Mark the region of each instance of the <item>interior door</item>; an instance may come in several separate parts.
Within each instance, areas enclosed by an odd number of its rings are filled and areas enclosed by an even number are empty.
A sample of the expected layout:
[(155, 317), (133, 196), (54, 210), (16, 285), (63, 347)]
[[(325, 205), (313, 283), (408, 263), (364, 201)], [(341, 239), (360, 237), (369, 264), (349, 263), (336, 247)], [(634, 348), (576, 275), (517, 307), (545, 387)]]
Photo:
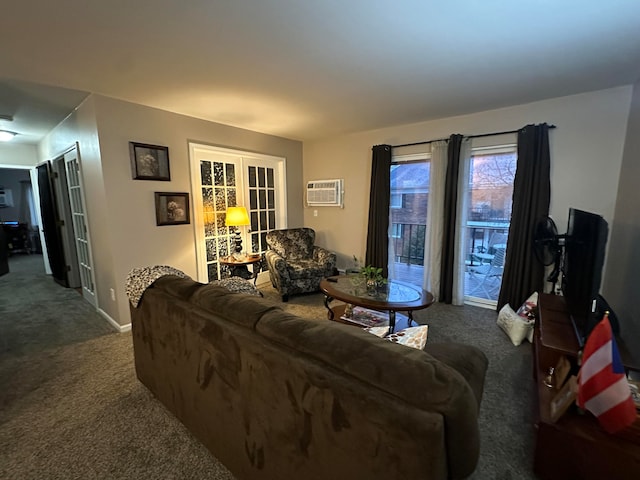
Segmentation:
[(88, 225), (87, 224), (84, 192), (80, 172), (80, 165), (77, 148), (75, 148), (64, 156), (65, 167), (69, 202), (72, 221), (73, 233), (77, 256), (79, 273), (83, 298), (96, 307), (95, 285)]
[(51, 178), (57, 211), (58, 221), (57, 225), (61, 240), (64, 254), (66, 274), (67, 278), (67, 286), (71, 288), (77, 288), (81, 287), (81, 283), (77, 253), (74, 237), (72, 213), (68, 195), (68, 188), (64, 157), (60, 156), (51, 162)]
[(38, 178), (38, 186), (40, 194), (40, 203), (42, 219), (42, 227), (47, 248), (47, 252), (50, 266), (54, 280), (63, 286), (68, 287), (66, 264), (59, 225), (60, 221), (58, 214), (51, 176), (51, 169), (50, 162), (47, 161), (37, 166)]
[(195, 234), (198, 269), (198, 281), (209, 282), (229, 275), (228, 267), (220, 264), (219, 260), (233, 252), (233, 230), (225, 226), (226, 208), (230, 206), (245, 206), (249, 214), (251, 224), (249, 228), (241, 228), (244, 250), (254, 253), (263, 253), (267, 248), (265, 238), (267, 232), (273, 229), (286, 227), (286, 213), (284, 161), (282, 158), (196, 144), (190, 144), (191, 177), (193, 197)]

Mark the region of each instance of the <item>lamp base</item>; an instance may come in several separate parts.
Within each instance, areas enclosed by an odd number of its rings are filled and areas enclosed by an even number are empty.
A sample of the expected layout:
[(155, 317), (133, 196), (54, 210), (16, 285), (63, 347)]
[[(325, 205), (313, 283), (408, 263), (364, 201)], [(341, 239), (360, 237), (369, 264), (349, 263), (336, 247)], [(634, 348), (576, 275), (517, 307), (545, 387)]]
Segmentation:
[(239, 230), (236, 230), (235, 235), (235, 252), (238, 253), (238, 254), (242, 252), (242, 238)]

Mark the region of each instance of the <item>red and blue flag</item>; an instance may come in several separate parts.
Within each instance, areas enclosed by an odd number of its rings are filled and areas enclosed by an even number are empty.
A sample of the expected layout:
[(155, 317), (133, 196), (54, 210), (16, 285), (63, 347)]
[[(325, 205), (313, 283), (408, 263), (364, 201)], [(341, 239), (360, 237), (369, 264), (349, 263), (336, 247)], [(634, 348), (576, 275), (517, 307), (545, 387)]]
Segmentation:
[(584, 347), (582, 365), (578, 374), (578, 393), (577, 402), (579, 407), (587, 410), (596, 416), (601, 426), (609, 433), (616, 433), (635, 422), (637, 415), (631, 392), (607, 314), (603, 318), (592, 331), (588, 338)]

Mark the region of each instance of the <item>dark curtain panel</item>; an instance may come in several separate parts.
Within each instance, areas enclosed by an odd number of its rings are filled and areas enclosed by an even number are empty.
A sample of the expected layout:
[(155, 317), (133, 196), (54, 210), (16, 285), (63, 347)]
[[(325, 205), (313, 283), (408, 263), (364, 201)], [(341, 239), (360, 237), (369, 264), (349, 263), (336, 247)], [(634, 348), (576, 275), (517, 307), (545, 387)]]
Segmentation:
[(388, 240), (389, 218), (390, 190), (391, 145), (377, 145), (372, 148), (372, 169), (370, 193), (369, 214), (365, 261), (365, 265), (371, 265), (383, 269), (384, 278), (388, 277)]
[(442, 256), (439, 301), (448, 304), (452, 303), (453, 293), (455, 238), (457, 216), (456, 212), (458, 192), (459, 164), (459, 160), (463, 136), (459, 134), (454, 134), (449, 137), (447, 152), (447, 166), (445, 182), (444, 214), (443, 233)]
[(518, 131), (517, 165), (514, 183), (512, 212), (502, 284), (497, 306), (498, 311), (508, 302), (515, 310), (535, 291), (542, 293), (544, 285), (544, 266), (535, 258), (533, 250), (533, 233), (536, 223), (549, 214), (550, 194), (550, 157), (548, 132), (549, 126), (545, 123), (538, 125), (528, 125)]

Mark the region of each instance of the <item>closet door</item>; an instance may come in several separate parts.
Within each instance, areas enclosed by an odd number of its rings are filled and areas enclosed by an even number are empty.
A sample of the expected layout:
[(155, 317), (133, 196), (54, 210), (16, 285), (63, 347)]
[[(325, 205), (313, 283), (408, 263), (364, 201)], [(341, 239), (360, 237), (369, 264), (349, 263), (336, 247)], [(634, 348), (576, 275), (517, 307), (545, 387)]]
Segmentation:
[(60, 221), (57, 213), (57, 209), (53, 187), (51, 180), (51, 168), (50, 163), (48, 161), (37, 166), (38, 178), (38, 184), (40, 195), (40, 203), (42, 219), (42, 228), (46, 243), (49, 262), (54, 280), (63, 286), (68, 287), (67, 273), (61, 234), (59, 227)]

